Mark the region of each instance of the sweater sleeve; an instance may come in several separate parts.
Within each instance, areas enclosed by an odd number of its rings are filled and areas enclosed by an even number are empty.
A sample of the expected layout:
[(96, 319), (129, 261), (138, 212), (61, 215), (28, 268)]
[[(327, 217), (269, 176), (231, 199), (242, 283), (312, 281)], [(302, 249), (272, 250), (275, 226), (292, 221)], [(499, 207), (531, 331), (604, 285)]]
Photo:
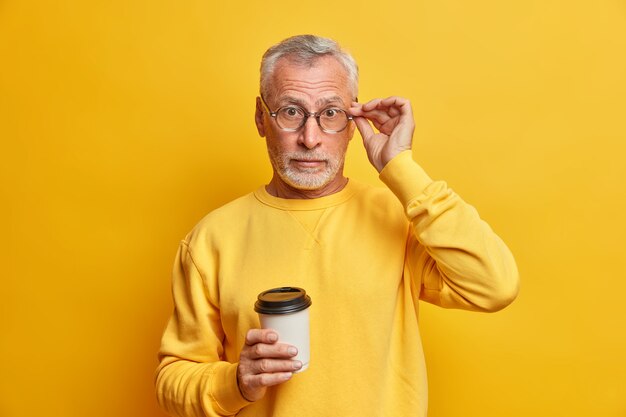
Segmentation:
[(217, 302), (212, 298), (207, 277), (203, 276), (194, 262), (191, 252), (186, 242), (182, 242), (178, 251), (173, 271), (172, 288), (174, 303), (174, 311), (163, 334), (159, 356), (159, 364), (156, 374), (156, 384), (157, 398), (161, 406), (171, 415), (183, 417), (206, 417), (235, 415), (239, 410), (249, 403), (241, 396), (236, 379), (237, 364), (222, 361), (224, 332), (221, 326), (220, 311)]
[(420, 299), (443, 307), (482, 311), (497, 311), (511, 303), (517, 297), (519, 282), (518, 271), (514, 258), (505, 244), (479, 216), (475, 208), (465, 202), (442, 181), (433, 181), (418, 164), (412, 160), (411, 151), (405, 151), (397, 156), (381, 171), (380, 178), (399, 199), (411, 224), (412, 232), (407, 247), (407, 267), (415, 284), (419, 286)]

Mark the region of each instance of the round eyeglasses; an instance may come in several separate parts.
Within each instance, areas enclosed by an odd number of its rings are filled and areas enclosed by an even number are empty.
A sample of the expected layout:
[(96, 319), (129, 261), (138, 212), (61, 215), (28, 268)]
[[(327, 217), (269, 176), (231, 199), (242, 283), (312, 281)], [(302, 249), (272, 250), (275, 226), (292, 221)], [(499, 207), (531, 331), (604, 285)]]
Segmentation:
[(314, 117), (322, 131), (329, 133), (338, 133), (342, 131), (346, 128), (353, 117), (347, 114), (345, 110), (334, 107), (328, 107), (318, 112), (309, 112), (301, 107), (294, 105), (289, 105), (281, 107), (274, 112), (270, 110), (262, 95), (261, 100), (269, 115), (274, 118), (279, 128), (286, 131), (297, 131), (305, 124), (309, 117)]

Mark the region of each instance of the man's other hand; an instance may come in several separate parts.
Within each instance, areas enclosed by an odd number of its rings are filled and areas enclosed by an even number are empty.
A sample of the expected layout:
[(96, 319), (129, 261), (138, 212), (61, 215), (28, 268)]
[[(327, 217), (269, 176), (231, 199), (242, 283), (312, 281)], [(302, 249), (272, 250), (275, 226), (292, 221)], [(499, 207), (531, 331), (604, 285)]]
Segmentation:
[(237, 380), (240, 391), (244, 398), (252, 402), (261, 399), (265, 394), (267, 387), (282, 383), (290, 379), (294, 372), (302, 368), (302, 362), (290, 359), (297, 355), (297, 349), (293, 346), (281, 343), (277, 343), (279, 335), (272, 329), (252, 329), (247, 332), (245, 344), (241, 352), (237, 372)]

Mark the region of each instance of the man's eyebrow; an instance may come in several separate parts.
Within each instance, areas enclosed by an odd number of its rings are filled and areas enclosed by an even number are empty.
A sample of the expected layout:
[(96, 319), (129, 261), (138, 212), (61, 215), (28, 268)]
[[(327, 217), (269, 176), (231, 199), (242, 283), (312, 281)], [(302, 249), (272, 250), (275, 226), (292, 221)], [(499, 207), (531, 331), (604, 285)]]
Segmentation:
[(321, 107), (329, 104), (333, 104), (338, 103), (343, 105), (343, 101), (341, 97), (336, 95), (336, 96), (322, 98), (316, 101), (316, 105)]
[(279, 100), (280, 105), (282, 106), (290, 104), (294, 104), (306, 109), (306, 103), (302, 100), (298, 98), (292, 97), (284, 97)]
[[(329, 97), (325, 97), (317, 100), (315, 105), (321, 109), (329, 104), (339, 104), (343, 105), (343, 101), (341, 97), (337, 95)], [(293, 104), (303, 108), (303, 109), (307, 109), (307, 103), (303, 100), (295, 97), (291, 97), (287, 96), (280, 99), (279, 104), (281, 106)]]

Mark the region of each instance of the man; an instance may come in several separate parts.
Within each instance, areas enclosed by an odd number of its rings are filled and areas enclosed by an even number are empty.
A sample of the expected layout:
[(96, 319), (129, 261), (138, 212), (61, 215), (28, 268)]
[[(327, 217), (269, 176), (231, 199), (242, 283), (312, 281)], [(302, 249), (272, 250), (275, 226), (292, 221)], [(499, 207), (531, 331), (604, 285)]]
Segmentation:
[[(508, 305), (517, 295), (518, 277), (515, 262), (507, 247), (464, 201), (442, 182), (432, 180), (412, 158), (411, 149), (414, 122), (409, 101), (399, 97), (372, 100), (364, 104), (357, 103), (357, 69), (353, 59), (329, 39), (306, 35), (287, 39), (265, 52), (261, 68), (261, 95), (257, 98), (255, 119), (258, 133), (265, 138), (274, 176), (267, 185), (216, 210), (205, 217), (181, 243), (173, 273), (174, 312), (163, 337), (157, 374), (157, 394), (160, 404), (174, 416), (425, 416), (427, 407), (427, 380), (418, 324), (418, 299), (445, 307), (494, 312)], [(303, 287), (311, 297), (311, 363), (305, 372), (294, 374), (303, 365), (294, 358), (298, 350), (278, 341), (279, 334), (270, 329), (261, 329), (253, 305), (260, 291), (283, 286)], [(357, 126), (371, 163), (379, 172), (385, 187), (369, 187), (343, 176), (345, 152)]]

